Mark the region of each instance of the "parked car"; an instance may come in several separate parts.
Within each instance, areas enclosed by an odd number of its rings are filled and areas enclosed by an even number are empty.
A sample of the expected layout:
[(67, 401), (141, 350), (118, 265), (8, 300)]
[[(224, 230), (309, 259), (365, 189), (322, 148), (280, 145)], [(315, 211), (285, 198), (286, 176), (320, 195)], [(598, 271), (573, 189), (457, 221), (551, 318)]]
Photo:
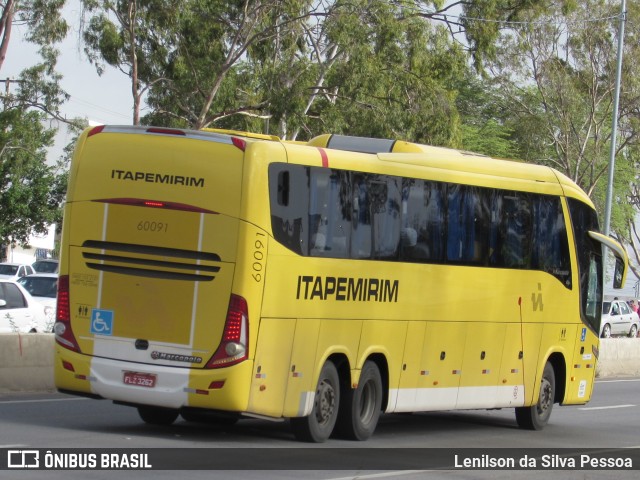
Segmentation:
[(33, 262), (32, 266), (36, 273), (58, 273), (59, 261), (55, 259), (43, 259)]
[(43, 306), (45, 318), (50, 331), (53, 326), (55, 317), (57, 291), (58, 279), (58, 275), (53, 273), (38, 273), (17, 279), (17, 283), (23, 286), (35, 300)]
[(35, 272), (31, 265), (16, 263), (0, 263), (0, 279), (14, 280), (14, 281), (22, 277), (35, 273)]
[(48, 330), (44, 314), (43, 306), (33, 299), (29, 293), (20, 285), (10, 280), (0, 279), (0, 333), (7, 333), (18, 332), (22, 333), (35, 332), (44, 332)]
[(628, 305), (625, 301), (618, 300), (608, 301), (603, 302), (603, 313), (601, 321), (600, 336), (604, 338), (608, 338), (615, 335), (627, 335), (630, 337), (636, 337), (640, 326), (640, 317)]

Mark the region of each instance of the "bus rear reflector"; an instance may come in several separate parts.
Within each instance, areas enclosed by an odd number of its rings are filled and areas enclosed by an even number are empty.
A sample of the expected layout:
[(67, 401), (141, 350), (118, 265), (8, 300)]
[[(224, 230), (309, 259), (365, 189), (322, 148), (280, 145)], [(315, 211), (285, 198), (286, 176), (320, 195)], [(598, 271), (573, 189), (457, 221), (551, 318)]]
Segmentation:
[(239, 363), (247, 359), (248, 355), (248, 308), (246, 300), (240, 296), (232, 294), (230, 300), (224, 329), (221, 342), (217, 350), (210, 360), (206, 364), (205, 368), (218, 368), (225, 367)]
[(75, 373), (75, 370), (74, 365), (67, 361), (62, 361), (62, 364), (64, 369), (69, 371)]
[(76, 340), (71, 327), (70, 310), (69, 285), (69, 275), (61, 275), (58, 279), (57, 304), (56, 313), (56, 322), (54, 326), (55, 339), (58, 344), (73, 351), (80, 352), (80, 348)]

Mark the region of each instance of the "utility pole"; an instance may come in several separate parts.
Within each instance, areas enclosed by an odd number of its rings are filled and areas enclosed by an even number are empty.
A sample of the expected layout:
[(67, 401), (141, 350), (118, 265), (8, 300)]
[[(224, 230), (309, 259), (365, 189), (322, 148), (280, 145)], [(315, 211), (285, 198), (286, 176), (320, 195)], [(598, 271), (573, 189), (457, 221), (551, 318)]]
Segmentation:
[(615, 167), (616, 142), (617, 132), (617, 119), (618, 115), (622, 65), (623, 49), (624, 33), (626, 17), (626, 0), (621, 0), (621, 7), (617, 54), (617, 61), (616, 80), (614, 97), (612, 126), (608, 176), (608, 183), (605, 210), (604, 234), (609, 236), (610, 230), (611, 213), (613, 192), (613, 183)]
[(0, 80), (0, 81), (5, 82), (5, 90), (4, 107), (5, 111), (8, 107), (10, 91), (10, 85), (11, 79), (7, 78), (6, 80)]
[(4, 106), (5, 110), (9, 107), (10, 93), (10, 87), (11, 83), (19, 83), (17, 84), (23, 83), (23, 80), (17, 80), (8, 78), (4, 80), (0, 80), (0, 83), (5, 83), (5, 87)]

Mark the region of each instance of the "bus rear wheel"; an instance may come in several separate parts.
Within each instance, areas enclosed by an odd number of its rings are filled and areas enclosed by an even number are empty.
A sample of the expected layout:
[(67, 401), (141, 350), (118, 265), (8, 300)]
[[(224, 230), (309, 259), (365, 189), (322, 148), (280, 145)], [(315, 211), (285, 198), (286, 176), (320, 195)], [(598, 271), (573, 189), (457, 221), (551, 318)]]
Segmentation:
[(555, 373), (552, 365), (548, 361), (545, 366), (541, 380), (540, 391), (538, 400), (535, 405), (528, 407), (520, 407), (516, 408), (516, 420), (519, 427), (524, 429), (533, 430), (542, 430), (547, 423), (550, 417), (554, 402), (555, 396)]
[(382, 381), (379, 369), (373, 361), (366, 361), (363, 367), (357, 389), (347, 389), (343, 394), (337, 426), (337, 434), (343, 438), (362, 441), (368, 439), (373, 433), (377, 425), (381, 412), (381, 406), (383, 393), (382, 388)]
[(337, 419), (340, 402), (340, 389), (339, 376), (336, 367), (332, 362), (328, 361), (324, 365), (320, 373), (314, 397), (313, 409), (310, 415), (305, 417), (301, 417), (291, 418), (291, 427), (295, 437), (300, 441), (318, 443), (326, 441), (330, 436), (333, 431)]
[(149, 424), (167, 426), (165, 425), (170, 425), (178, 418), (178, 410), (174, 409), (151, 406), (141, 406), (137, 408), (139, 415), (144, 422)]

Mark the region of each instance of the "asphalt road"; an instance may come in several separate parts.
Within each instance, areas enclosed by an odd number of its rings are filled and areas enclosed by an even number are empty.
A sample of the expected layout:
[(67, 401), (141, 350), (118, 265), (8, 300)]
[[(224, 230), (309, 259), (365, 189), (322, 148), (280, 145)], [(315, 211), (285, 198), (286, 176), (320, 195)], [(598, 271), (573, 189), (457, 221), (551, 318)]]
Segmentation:
[[(516, 461), (529, 452), (540, 462), (542, 453), (546, 454), (580, 448), (597, 449), (606, 453), (632, 447), (640, 449), (640, 377), (597, 381), (591, 402), (585, 406), (555, 406), (548, 426), (539, 433), (517, 429), (513, 410), (506, 410), (383, 415), (373, 438), (364, 443), (333, 439), (322, 445), (302, 444), (294, 440), (287, 422), (277, 423), (260, 420), (243, 420), (234, 426), (225, 428), (179, 421), (168, 427), (149, 426), (142, 422), (133, 408), (115, 405), (108, 401), (97, 401), (55, 394), (25, 394), (0, 396), (0, 449), (121, 448), (131, 452), (142, 452), (148, 448), (162, 448), (167, 457), (189, 462), (189, 451), (176, 449), (204, 448), (194, 462), (202, 461), (202, 455), (224, 455), (236, 471), (218, 470), (92, 471), (0, 471), (0, 479), (61, 479), (78, 478), (175, 479), (208, 478), (274, 479), (278, 478), (345, 479), (401, 478), (407, 480), (426, 478), (468, 479), (476, 478), (507, 479), (547, 478), (637, 478), (640, 470), (640, 460), (636, 454), (635, 471), (605, 469), (585, 470), (577, 467), (564, 470), (554, 470), (563, 457), (548, 457), (542, 470), (511, 470), (500, 468), (484, 471), (464, 468), (432, 469), (416, 461), (416, 449), (439, 449), (449, 459), (458, 454), (458, 465), (471, 453), (475, 458), (486, 452), (495, 457), (496, 451), (486, 449), (514, 449)], [(357, 469), (332, 470), (343, 459), (363, 458)], [(274, 448), (275, 465), (265, 470), (260, 462), (269, 448)], [(312, 470), (288, 470), (289, 464), (298, 465), (307, 458), (311, 458)], [(394, 457), (384, 468), (374, 470), (367, 468), (392, 453)], [(511, 456), (511, 450), (497, 456), (500, 462)], [(424, 450), (426, 457), (433, 456), (433, 450)], [(320, 467), (326, 454), (326, 467)], [(256, 464), (260, 470), (247, 470)], [(391, 453), (386, 449), (400, 449)]]

